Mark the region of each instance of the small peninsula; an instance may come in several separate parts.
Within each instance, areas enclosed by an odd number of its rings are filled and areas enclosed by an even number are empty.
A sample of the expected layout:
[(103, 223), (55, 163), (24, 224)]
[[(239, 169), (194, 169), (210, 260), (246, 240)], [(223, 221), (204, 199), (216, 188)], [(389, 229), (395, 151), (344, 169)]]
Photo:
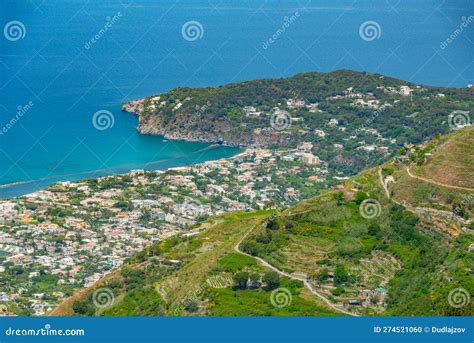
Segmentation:
[(342, 173), (355, 173), (385, 160), (407, 144), (417, 144), (438, 134), (446, 134), (450, 129), (449, 116), (452, 111), (468, 111), (474, 104), (474, 88), (449, 88), (418, 85), (378, 74), (341, 70), (329, 73), (303, 73), (287, 78), (257, 80), (230, 84), (218, 87), (196, 88), (177, 88), (168, 92), (125, 103), (122, 107), (124, 111), (135, 113), (139, 116), (139, 132), (146, 134), (157, 134), (169, 139), (217, 143), (234, 146), (273, 148), (295, 148), (305, 142), (312, 145), (308, 152), (329, 163), (331, 167)]

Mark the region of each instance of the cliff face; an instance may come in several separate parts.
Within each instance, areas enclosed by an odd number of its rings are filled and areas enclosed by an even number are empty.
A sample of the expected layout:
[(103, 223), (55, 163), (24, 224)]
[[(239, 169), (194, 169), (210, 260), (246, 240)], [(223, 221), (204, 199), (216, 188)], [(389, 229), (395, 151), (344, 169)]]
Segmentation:
[(143, 114), (139, 114), (139, 120), (138, 129), (140, 133), (145, 134), (166, 135), (166, 131), (163, 126), (163, 122), (161, 117), (157, 115)]
[(122, 105), (122, 110), (130, 113), (141, 114), (144, 112), (144, 107), (146, 99), (142, 99), (138, 100), (127, 102)]
[(163, 121), (161, 116), (153, 114), (146, 113), (145, 106), (147, 99), (143, 99), (127, 102), (122, 105), (122, 111), (135, 114), (139, 117), (139, 123), (137, 129), (140, 133), (145, 134), (166, 135), (166, 131), (163, 126)]
[(163, 135), (166, 139), (175, 140), (183, 140), (193, 142), (217, 143), (229, 146), (242, 147), (264, 147), (282, 143), (289, 138), (289, 134), (268, 129), (245, 130), (245, 123), (240, 124), (242, 129), (236, 128), (232, 122), (224, 118), (218, 119), (212, 119), (197, 116), (193, 113), (183, 112), (174, 113), (173, 117), (167, 121), (163, 111), (152, 112), (146, 111), (147, 98), (139, 100), (126, 103), (122, 106), (122, 110), (126, 112), (137, 114), (139, 118), (138, 131), (143, 134)]

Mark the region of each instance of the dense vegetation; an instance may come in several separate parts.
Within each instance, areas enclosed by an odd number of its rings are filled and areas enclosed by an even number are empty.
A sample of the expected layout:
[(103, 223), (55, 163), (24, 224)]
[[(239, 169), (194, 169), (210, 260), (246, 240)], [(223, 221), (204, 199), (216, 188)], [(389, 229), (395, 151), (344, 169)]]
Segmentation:
[[(473, 240), (469, 234), (461, 234), (455, 238), (447, 236), (441, 232), (422, 230), (420, 218), (402, 206), (380, 199), (382, 210), (377, 218), (366, 219), (359, 213), (360, 204), (369, 197), (379, 196), (376, 190), (369, 191), (371, 183), (354, 193), (333, 192), (279, 213), (256, 214), (246, 213), (226, 217), (224, 221), (196, 237), (174, 237), (153, 246), (132, 258), (120, 272), (120, 282), (110, 282), (100, 286), (112, 289), (117, 300), (106, 310), (94, 307), (91, 294), (85, 299), (74, 302), (74, 313), (81, 315), (319, 315), (334, 315), (338, 313), (327, 310), (314, 299), (307, 300), (302, 282), (288, 279), (264, 268), (250, 257), (233, 252), (231, 248), (251, 225), (257, 225), (248, 238), (241, 243), (241, 249), (252, 255), (262, 257), (278, 268), (290, 272), (306, 272), (310, 281), (318, 285), (331, 285), (330, 299), (337, 303), (356, 296), (359, 290), (385, 286), (389, 293), (384, 301), (384, 313), (390, 315), (472, 315), (474, 311), (471, 303), (458, 309), (448, 305), (448, 294), (453, 288), (460, 287), (473, 293), (474, 284), (469, 272), (474, 265), (474, 259), (468, 248)], [(292, 295), (291, 305), (280, 308), (273, 306), (270, 300), (271, 292), (280, 287), (288, 289)], [(377, 272), (384, 275), (374, 276), (364, 272), (363, 267), (371, 263), (383, 265)], [(223, 287), (213, 287), (206, 280), (231, 276)], [(397, 261), (398, 268), (384, 274), (381, 270), (390, 268), (390, 259)], [(368, 315), (380, 312), (368, 307), (361, 312)], [(230, 240), (225, 249), (221, 249), (222, 239)], [(295, 255), (304, 259), (305, 263), (295, 263)], [(205, 268), (201, 263), (210, 258), (214, 259)], [(175, 284), (171, 290), (167, 290), (170, 282)]]
[[(425, 170), (435, 170), (442, 165), (447, 168), (454, 163), (448, 156), (450, 151), (470, 154), (473, 147), (465, 144), (464, 134), (471, 138), (474, 130), (467, 129), (416, 147), (406, 147), (399, 151), (399, 156), (375, 169), (370, 169), (319, 196), (287, 208), (250, 212), (237, 212), (212, 218), (192, 234), (175, 236), (155, 244), (131, 258), (113, 277), (100, 282), (62, 311), (78, 315), (332, 315), (339, 314), (308, 291), (307, 283), (339, 308), (363, 315), (474, 315), (474, 305), (468, 296), (474, 293), (473, 267), (473, 191), (454, 186), (460, 174), (438, 173), (439, 182), (421, 181), (408, 174), (409, 167), (421, 173)], [(93, 293), (100, 288), (111, 289), (115, 300), (105, 309), (98, 308), (93, 301)], [(473, 166), (469, 157), (456, 160), (455, 169), (470, 174)], [(284, 288), (288, 303), (281, 307), (274, 305), (273, 293)], [(464, 296), (460, 307), (452, 293), (460, 291)], [(270, 268), (253, 257), (262, 259), (274, 267)]]
[[(355, 298), (358, 291), (382, 286), (388, 289), (384, 313), (391, 315), (473, 315), (474, 306), (469, 302), (459, 307), (449, 305), (450, 291), (461, 289), (473, 295), (474, 283), (471, 275), (474, 265), (472, 227), (474, 201), (472, 191), (446, 187), (431, 182), (421, 182), (408, 176), (406, 167), (410, 166), (419, 171), (445, 168), (445, 173), (438, 172), (440, 183), (457, 186), (458, 173), (449, 173), (449, 169), (461, 170), (466, 174), (472, 173), (472, 145), (465, 144), (472, 138), (474, 130), (469, 128), (444, 137), (438, 137), (429, 143), (403, 152), (407, 160), (403, 163), (395, 160), (382, 166), (380, 170), (382, 177), (392, 177), (391, 194), (395, 200), (388, 200), (380, 184), (377, 170), (370, 170), (360, 174), (339, 191), (334, 191), (273, 216), (241, 244), (245, 252), (263, 258), (278, 268), (290, 272), (306, 272), (316, 285), (330, 285), (333, 298), (342, 301), (349, 296)], [(361, 215), (361, 209), (366, 199), (375, 200), (380, 206), (376, 216), (368, 218)], [(391, 273), (382, 274), (393, 257), (399, 262), (398, 268)], [(374, 273), (373, 267), (367, 268), (371, 260), (385, 267)], [(370, 277), (376, 273), (381, 274), (381, 278)], [(453, 161), (455, 151), (459, 157)]]
[[(314, 143), (313, 152), (339, 171), (352, 175), (363, 169), (377, 164), (388, 157), (379, 151), (364, 152), (359, 149), (362, 145), (375, 145), (388, 147), (391, 153), (408, 143), (417, 144), (439, 133), (449, 132), (449, 114), (455, 110), (470, 110), (474, 104), (473, 90), (421, 86), (376, 74), (362, 73), (343, 70), (330, 73), (304, 73), (288, 78), (258, 80), (231, 84), (213, 88), (178, 88), (164, 94), (159, 94), (159, 101), (154, 101), (155, 97), (147, 98), (141, 122), (141, 127), (159, 125), (151, 118), (160, 116), (160, 127), (155, 130), (148, 128), (144, 132), (157, 132), (177, 138), (223, 142), (234, 145), (260, 145), (272, 147), (296, 147), (301, 141)], [(285, 112), (284, 119), (291, 124), (275, 130), (270, 123), (276, 107)], [(261, 114), (248, 116), (243, 109), (247, 106), (252, 106)], [(374, 106), (356, 104), (354, 99), (377, 102)], [(403, 85), (412, 88), (412, 93), (402, 95), (399, 90)], [(287, 100), (302, 101), (302, 106), (289, 106)], [(322, 137), (315, 134), (315, 130), (323, 130), (327, 136)], [(331, 119), (337, 120), (337, 126), (327, 125)], [(338, 143), (343, 147), (334, 147)]]
[[(141, 316), (160, 315), (336, 315), (333, 311), (325, 309), (321, 304), (301, 297), (304, 287), (301, 282), (284, 278), (259, 266), (253, 258), (231, 252), (231, 246), (225, 242), (211, 251), (203, 251), (204, 240), (200, 237), (173, 237), (158, 243), (131, 258), (126, 265), (112, 279), (97, 285), (85, 296), (72, 302), (72, 312), (76, 315), (137, 315)], [(267, 211), (260, 213), (242, 213), (224, 217), (224, 222), (215, 226), (205, 233), (213, 238), (212, 244), (219, 244), (219, 240), (225, 237), (235, 243), (228, 235), (239, 237), (244, 230), (257, 223)], [(280, 287), (285, 287), (291, 294), (290, 305), (280, 308), (272, 305), (271, 294)], [(105, 289), (113, 294), (113, 300), (103, 309), (94, 302), (94, 294)], [(207, 266), (199, 263), (210, 259), (214, 261)], [(189, 270), (191, 279), (187, 280)]]

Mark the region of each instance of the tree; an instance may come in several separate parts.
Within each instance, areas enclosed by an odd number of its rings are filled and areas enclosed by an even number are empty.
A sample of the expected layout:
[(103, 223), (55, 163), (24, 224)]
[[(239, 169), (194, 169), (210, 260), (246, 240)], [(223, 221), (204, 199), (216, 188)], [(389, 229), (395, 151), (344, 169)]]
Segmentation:
[(345, 283), (349, 280), (349, 275), (346, 270), (345, 266), (341, 264), (337, 264), (334, 276), (334, 285), (338, 286), (339, 285)]
[(345, 291), (344, 287), (340, 285), (335, 288), (336, 289), (331, 290), (331, 292), (334, 296), (338, 296), (342, 295)]
[(366, 193), (362, 191), (357, 191), (355, 195), (355, 201), (357, 205), (360, 205), (364, 200), (368, 199), (368, 197)]
[(334, 192), (333, 197), (336, 202), (338, 206), (340, 206), (344, 204), (345, 198), (344, 193), (341, 191), (339, 191), (335, 193)]
[(245, 289), (247, 288), (247, 284), (249, 277), (249, 273), (247, 272), (243, 272), (243, 271), (235, 274), (233, 277), (235, 284), (235, 288), (240, 289)]
[(320, 282), (325, 282), (329, 277), (329, 270), (326, 268), (324, 268), (316, 275), (316, 279)]
[(119, 201), (113, 205), (115, 206), (113, 207), (118, 208), (124, 210), (130, 211), (134, 209), (133, 203), (130, 202), (125, 200), (121, 200), (123, 201)]
[(279, 287), (280, 283), (280, 278), (277, 272), (272, 272), (274, 271), (265, 273), (262, 279), (262, 280), (267, 286), (267, 288), (271, 290)]
[(86, 301), (75, 301), (73, 304), (73, 311), (78, 314), (81, 315), (85, 315), (89, 310), (89, 303)]
[(267, 232), (268, 233), (261, 234), (256, 237), (256, 242), (260, 243), (267, 244), (271, 242), (272, 238), (271, 234)]
[(227, 118), (231, 120), (241, 120), (243, 115), (243, 114), (242, 110), (238, 107), (233, 107), (229, 109), (226, 114)]
[(454, 213), (459, 216), (466, 219), (468, 218), (467, 214), (464, 211), (461, 204), (455, 203), (457, 204), (453, 204), (452, 209), (453, 207), (453, 213)]

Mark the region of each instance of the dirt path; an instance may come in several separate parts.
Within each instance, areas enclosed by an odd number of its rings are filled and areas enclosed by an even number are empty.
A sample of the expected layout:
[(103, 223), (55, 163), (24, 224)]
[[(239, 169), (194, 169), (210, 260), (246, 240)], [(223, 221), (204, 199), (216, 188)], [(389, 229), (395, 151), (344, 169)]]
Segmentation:
[(391, 200), (390, 199), (390, 193), (388, 189), (387, 185), (384, 181), (382, 173), (382, 168), (380, 167), (379, 166), (378, 173), (380, 181), (381, 184), (384, 189), (387, 199)]
[(347, 315), (354, 316), (358, 316), (358, 315), (345, 310), (335, 305), (327, 298), (323, 295), (317, 292), (312, 285), (308, 282), (307, 278), (292, 275), (278, 269), (270, 264), (266, 261), (259, 257), (253, 256), (244, 252), (240, 250), (240, 245), (243, 241), (253, 230), (255, 227), (254, 225), (240, 240), (235, 246), (234, 249), (236, 252), (252, 258), (258, 261), (262, 265), (266, 268), (271, 270), (277, 273), (281, 276), (284, 276), (294, 280), (302, 281), (312, 294), (316, 296), (326, 303), (329, 307), (336, 311)]
[[(411, 206), (410, 204), (403, 202), (401, 203), (395, 200), (390, 198), (390, 194), (386, 183), (384, 182), (381, 168), (378, 170), (380, 182), (385, 191), (387, 198), (397, 204), (405, 207), (409, 210), (418, 215), (421, 212), (429, 212), (438, 215), (443, 216), (447, 216), (464, 224), (468, 224), (468, 221), (452, 212), (445, 210), (441, 210), (432, 208), (418, 207)], [(408, 167), (406, 169), (409, 176), (416, 179), (420, 179), (422, 181), (432, 183), (443, 187), (454, 188), (458, 189), (471, 190), (469, 188), (465, 188), (461, 187), (445, 185), (434, 181), (416, 176), (411, 173)], [(473, 231), (468, 229), (462, 228), (466, 232)]]
[(437, 185), (441, 187), (449, 188), (454, 189), (464, 190), (474, 192), (474, 189), (465, 187), (451, 185), (445, 184), (426, 178), (412, 174), (408, 167), (407, 166), (406, 170), (409, 176), (412, 178), (425, 182)]

